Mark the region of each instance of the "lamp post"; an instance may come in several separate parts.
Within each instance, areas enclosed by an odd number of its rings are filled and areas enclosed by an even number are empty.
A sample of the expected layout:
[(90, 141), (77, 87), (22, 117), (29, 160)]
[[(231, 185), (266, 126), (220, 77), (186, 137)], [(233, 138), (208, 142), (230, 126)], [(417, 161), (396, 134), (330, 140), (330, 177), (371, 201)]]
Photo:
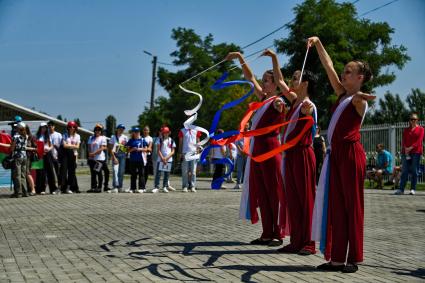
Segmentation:
[(154, 106), (155, 90), (156, 74), (157, 56), (153, 55), (153, 54), (147, 51), (143, 50), (144, 53), (154, 58), (153, 59), (152, 63), (153, 65), (152, 72), (152, 77), (151, 92), (150, 109), (151, 110), (152, 110)]

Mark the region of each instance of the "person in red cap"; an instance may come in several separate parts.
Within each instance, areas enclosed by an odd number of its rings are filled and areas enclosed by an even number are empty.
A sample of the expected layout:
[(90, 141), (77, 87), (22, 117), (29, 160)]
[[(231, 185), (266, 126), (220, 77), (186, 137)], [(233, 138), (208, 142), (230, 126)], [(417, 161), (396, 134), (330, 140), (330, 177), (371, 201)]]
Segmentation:
[(62, 146), (62, 159), (60, 171), (61, 171), (61, 191), (64, 193), (69, 193), (73, 192), (80, 193), (79, 189), (76, 174), (75, 175), (77, 163), (78, 151), (81, 141), (80, 135), (77, 132), (78, 126), (76, 122), (70, 121), (67, 125), (67, 132), (63, 135)]
[(176, 144), (170, 136), (170, 129), (166, 126), (161, 129), (161, 133), (162, 137), (157, 141), (158, 151), (157, 149), (158, 156), (157, 165), (156, 163), (157, 169), (155, 179), (154, 190), (153, 188), (152, 193), (157, 193), (159, 190), (159, 185), (161, 174), (161, 172), (164, 172), (163, 187), (163, 192), (168, 193), (168, 189), (169, 183), (168, 183), (170, 171), (171, 171), (173, 158), (175, 151)]

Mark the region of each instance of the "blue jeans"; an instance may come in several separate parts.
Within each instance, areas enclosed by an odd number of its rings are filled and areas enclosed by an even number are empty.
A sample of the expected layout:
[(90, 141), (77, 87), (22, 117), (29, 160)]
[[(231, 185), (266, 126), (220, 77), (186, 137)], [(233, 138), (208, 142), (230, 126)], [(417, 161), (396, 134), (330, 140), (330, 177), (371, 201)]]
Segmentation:
[(112, 169), (113, 167), (113, 187), (116, 188), (121, 189), (123, 186), (123, 181), (125, 169), (126, 157), (125, 153), (117, 153), (116, 156), (118, 160), (118, 164), (113, 164)]
[(160, 180), (162, 174), (160, 173), (164, 173), (163, 183), (163, 187), (168, 187), (168, 183), (169, 177), (170, 172), (163, 171), (159, 171), (159, 168), (160, 162), (157, 162), (156, 167), (155, 183), (154, 186), (155, 188), (159, 188), (159, 184)]
[[(182, 188), (195, 188), (196, 186), (196, 176), (197, 160), (193, 160), (189, 161), (183, 160), (182, 163)], [(189, 180), (189, 172), (191, 174), (190, 183)]]
[(237, 184), (241, 184), (243, 183), (245, 167), (246, 166), (247, 156), (237, 155), (236, 161), (237, 175)]
[(411, 159), (407, 160), (406, 155), (402, 154), (402, 171), (400, 183), (400, 191), (404, 191), (407, 181), (409, 173), (411, 173), (411, 190), (415, 190), (416, 188), (417, 180), (419, 173), (419, 166), (420, 156), (422, 155), (414, 153), (416, 154), (410, 154)]

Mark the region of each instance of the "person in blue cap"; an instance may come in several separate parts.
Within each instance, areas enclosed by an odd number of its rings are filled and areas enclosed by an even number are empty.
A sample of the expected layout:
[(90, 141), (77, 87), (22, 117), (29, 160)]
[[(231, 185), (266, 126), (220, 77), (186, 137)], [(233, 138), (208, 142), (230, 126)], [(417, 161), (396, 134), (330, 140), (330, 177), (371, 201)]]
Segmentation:
[[(130, 190), (128, 190), (125, 192), (143, 193), (146, 191), (147, 162), (147, 153), (149, 150), (147, 141), (141, 137), (140, 132), (140, 128), (135, 126), (131, 130), (131, 137), (126, 146), (130, 155), (129, 166), (130, 166), (131, 182)], [(138, 177), (138, 183), (136, 182)]]
[(109, 143), (109, 150), (112, 161), (113, 177), (113, 189), (107, 192), (115, 193), (122, 192), (124, 175), (125, 171), (125, 167), (127, 152), (126, 145), (128, 141), (128, 137), (123, 134), (126, 127), (122, 124), (119, 124), (116, 128), (114, 135), (110, 138)]

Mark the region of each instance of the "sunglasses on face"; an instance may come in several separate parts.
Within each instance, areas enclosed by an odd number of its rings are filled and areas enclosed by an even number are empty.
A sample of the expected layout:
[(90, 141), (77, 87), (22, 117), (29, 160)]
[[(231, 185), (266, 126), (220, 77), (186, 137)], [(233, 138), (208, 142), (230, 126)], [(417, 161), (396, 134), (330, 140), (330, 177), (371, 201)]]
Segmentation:
[(411, 117), (410, 121), (418, 121), (418, 119), (412, 118)]

